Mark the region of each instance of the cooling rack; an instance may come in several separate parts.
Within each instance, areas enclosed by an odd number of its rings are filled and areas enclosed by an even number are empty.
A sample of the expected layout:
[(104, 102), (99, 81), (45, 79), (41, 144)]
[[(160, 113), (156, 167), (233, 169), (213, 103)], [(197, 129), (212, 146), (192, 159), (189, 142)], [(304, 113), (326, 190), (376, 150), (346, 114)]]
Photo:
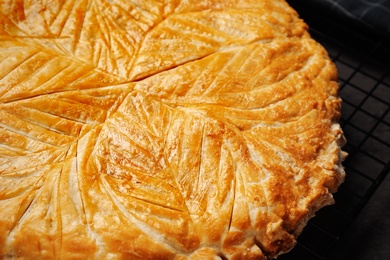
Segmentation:
[(343, 100), (341, 124), (348, 142), (343, 150), (350, 154), (344, 163), (347, 175), (346, 180), (335, 195), (336, 204), (322, 209), (317, 213), (315, 218), (311, 219), (298, 240), (297, 246), (289, 253), (279, 258), (284, 260), (297, 259), (327, 259), (330, 252), (353, 222), (389, 173), (390, 169), (390, 67), (389, 59), (390, 55), (390, 42), (388, 37), (360, 24), (341, 17), (337, 17), (326, 10), (321, 10), (298, 1), (289, 0), (291, 4), (310, 27), (311, 36), (323, 45), (336, 65), (339, 71), (340, 95)]

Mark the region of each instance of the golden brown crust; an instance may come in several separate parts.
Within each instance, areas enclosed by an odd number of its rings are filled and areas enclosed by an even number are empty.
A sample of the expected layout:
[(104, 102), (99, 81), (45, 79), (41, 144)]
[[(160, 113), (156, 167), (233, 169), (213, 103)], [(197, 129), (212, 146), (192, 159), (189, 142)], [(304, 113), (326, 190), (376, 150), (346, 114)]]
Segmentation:
[(310, 38), (306, 25), (283, 0), (207, 1), (168, 1), (164, 4), (151, 1), (103, 1), (99, 0), (65, 1), (14, 1), (4, 2), (0, 7), (0, 162), (0, 258), (197, 259), (261, 259), (272, 258), (290, 250), (308, 220), (318, 209), (333, 202), (332, 194), (343, 180), (342, 155), (343, 134), (337, 122), (340, 115), (336, 69), (321, 46)]

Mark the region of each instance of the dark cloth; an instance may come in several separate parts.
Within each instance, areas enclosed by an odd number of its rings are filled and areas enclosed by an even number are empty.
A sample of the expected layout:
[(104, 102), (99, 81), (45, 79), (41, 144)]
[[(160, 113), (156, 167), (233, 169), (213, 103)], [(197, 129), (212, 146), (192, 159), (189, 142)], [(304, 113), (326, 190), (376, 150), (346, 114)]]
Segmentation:
[(381, 33), (385, 34), (386, 36), (390, 36), (390, 0), (307, 0), (299, 2), (318, 6), (329, 10), (339, 15), (345, 16), (346, 18), (355, 20), (355, 21), (363, 23), (371, 28), (376, 30)]

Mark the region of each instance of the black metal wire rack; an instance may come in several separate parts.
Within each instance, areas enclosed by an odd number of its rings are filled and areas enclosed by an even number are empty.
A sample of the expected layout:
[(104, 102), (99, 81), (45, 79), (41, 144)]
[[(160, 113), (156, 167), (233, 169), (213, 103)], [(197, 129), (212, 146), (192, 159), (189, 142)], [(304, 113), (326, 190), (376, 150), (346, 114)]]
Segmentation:
[(308, 225), (299, 238), (297, 246), (289, 253), (279, 258), (284, 260), (291, 259), (328, 259), (328, 254), (358, 215), (389, 173), (390, 169), (390, 65), (388, 57), (390, 57), (390, 43), (389, 38), (361, 25), (346, 20), (340, 17), (336, 17), (330, 13), (302, 4), (302, 1), (296, 1), (290, 0), (289, 3), (294, 7), (309, 26), (312, 37), (322, 44), (326, 49), (339, 70), (340, 95), (343, 100), (341, 124), (348, 142), (344, 149), (349, 155), (344, 164), (347, 175), (346, 180), (335, 195), (336, 204), (322, 209), (317, 213), (316, 217), (310, 220)]

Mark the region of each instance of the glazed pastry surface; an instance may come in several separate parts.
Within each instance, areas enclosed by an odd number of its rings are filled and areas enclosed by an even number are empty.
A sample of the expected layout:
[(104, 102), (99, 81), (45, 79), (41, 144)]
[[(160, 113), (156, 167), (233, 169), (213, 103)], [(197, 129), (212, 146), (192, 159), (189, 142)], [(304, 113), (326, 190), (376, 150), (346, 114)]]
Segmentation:
[(343, 134), (338, 123), (341, 101), (338, 96), (337, 70), (324, 49), (309, 36), (306, 25), (284, 0), (247, 0), (159, 1), (89, 0), (21, 1), (2, 1), (0, 14), (0, 259), (87, 259), (267, 259), (291, 250), (305, 225), (318, 209), (333, 202), (332, 195), (344, 179), (342, 146)]

